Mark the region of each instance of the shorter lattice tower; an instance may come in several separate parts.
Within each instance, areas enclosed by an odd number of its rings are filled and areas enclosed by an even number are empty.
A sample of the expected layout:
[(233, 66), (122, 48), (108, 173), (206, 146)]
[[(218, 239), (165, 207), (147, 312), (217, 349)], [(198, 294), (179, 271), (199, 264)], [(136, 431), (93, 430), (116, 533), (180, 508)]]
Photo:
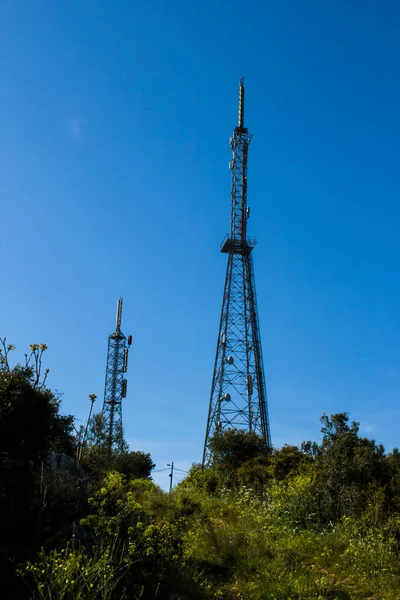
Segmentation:
[(121, 330), (122, 312), (123, 301), (120, 297), (117, 304), (116, 329), (108, 338), (108, 347), (106, 371), (104, 398), (103, 408), (102, 412), (104, 420), (108, 446), (110, 451), (123, 451), (123, 446), (122, 400), (126, 397), (127, 391), (127, 380), (124, 375), (127, 371), (129, 348), (132, 342), (132, 336), (125, 337)]

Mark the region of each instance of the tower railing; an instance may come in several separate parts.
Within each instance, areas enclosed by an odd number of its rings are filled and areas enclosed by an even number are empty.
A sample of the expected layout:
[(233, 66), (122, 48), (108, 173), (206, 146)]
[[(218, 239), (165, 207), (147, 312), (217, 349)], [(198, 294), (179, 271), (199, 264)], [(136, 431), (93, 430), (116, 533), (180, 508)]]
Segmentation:
[(244, 241), (240, 239), (234, 238), (233, 239), (228, 233), (224, 238), (221, 244), (220, 250), (222, 253), (226, 253), (233, 252), (239, 254), (243, 254), (250, 251), (255, 247), (257, 242), (255, 237), (247, 237)]

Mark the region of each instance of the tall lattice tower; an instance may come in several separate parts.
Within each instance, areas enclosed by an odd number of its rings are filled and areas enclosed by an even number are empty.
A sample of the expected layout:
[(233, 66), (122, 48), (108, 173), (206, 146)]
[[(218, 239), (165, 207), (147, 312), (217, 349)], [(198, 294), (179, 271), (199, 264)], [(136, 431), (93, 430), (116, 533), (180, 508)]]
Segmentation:
[(107, 443), (110, 451), (122, 451), (123, 447), (122, 402), (122, 399), (126, 397), (127, 389), (127, 380), (124, 375), (127, 371), (129, 348), (132, 342), (132, 336), (125, 337), (121, 330), (122, 312), (123, 301), (119, 298), (117, 306), (116, 325), (116, 329), (108, 338), (108, 347), (105, 384), (103, 411), (102, 411), (105, 423), (105, 428), (107, 435)]
[(251, 211), (247, 206), (247, 171), (248, 149), (252, 136), (244, 124), (244, 82), (241, 78), (239, 86), (239, 104), (238, 123), (230, 140), (230, 144), (233, 155), (230, 167), (232, 174), (230, 232), (223, 241), (220, 251), (228, 255), (228, 260), (211, 393), (203, 456), (203, 466), (212, 459), (208, 443), (215, 432), (230, 429), (251, 431), (261, 436), (267, 445), (271, 444), (264, 371), (256, 299), (252, 255), (252, 251), (256, 244), (255, 239), (247, 237), (247, 222)]

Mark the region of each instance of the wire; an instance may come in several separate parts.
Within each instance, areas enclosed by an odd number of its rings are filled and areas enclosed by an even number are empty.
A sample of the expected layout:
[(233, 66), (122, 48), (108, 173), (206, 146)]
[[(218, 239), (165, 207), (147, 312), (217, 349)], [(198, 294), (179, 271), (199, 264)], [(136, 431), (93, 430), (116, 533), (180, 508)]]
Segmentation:
[[(166, 471), (170, 471), (172, 469), (168, 468), (163, 468), (165, 469), (161, 469), (153, 470), (152, 473), (154, 473)], [(174, 472), (176, 471), (187, 474), (189, 472), (185, 470), (184, 470), (174, 467)]]

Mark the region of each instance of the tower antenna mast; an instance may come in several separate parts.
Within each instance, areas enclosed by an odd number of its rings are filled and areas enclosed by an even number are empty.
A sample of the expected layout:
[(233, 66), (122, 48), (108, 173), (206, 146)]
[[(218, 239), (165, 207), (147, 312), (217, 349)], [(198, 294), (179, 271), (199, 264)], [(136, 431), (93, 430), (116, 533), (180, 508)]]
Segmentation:
[(267, 399), (258, 316), (252, 255), (252, 251), (256, 244), (255, 238), (247, 237), (247, 224), (250, 214), (250, 209), (247, 205), (247, 170), (248, 150), (252, 137), (245, 126), (244, 113), (245, 88), (243, 77), (239, 84), (239, 98), (238, 123), (230, 140), (232, 159), (229, 166), (232, 173), (230, 233), (223, 240), (220, 251), (228, 255), (228, 260), (210, 399), (203, 455), (203, 467), (212, 460), (209, 442), (214, 434), (230, 429), (254, 432), (262, 438), (267, 446), (271, 445), (270, 427), (267, 406)]
[(124, 443), (122, 417), (122, 400), (127, 396), (127, 380), (124, 375), (127, 372), (129, 348), (132, 342), (132, 336), (125, 337), (121, 329), (123, 301), (121, 296), (117, 303), (116, 326), (115, 330), (108, 338), (108, 346), (105, 385), (103, 409), (102, 411), (105, 427), (107, 444), (109, 451), (122, 451)]

